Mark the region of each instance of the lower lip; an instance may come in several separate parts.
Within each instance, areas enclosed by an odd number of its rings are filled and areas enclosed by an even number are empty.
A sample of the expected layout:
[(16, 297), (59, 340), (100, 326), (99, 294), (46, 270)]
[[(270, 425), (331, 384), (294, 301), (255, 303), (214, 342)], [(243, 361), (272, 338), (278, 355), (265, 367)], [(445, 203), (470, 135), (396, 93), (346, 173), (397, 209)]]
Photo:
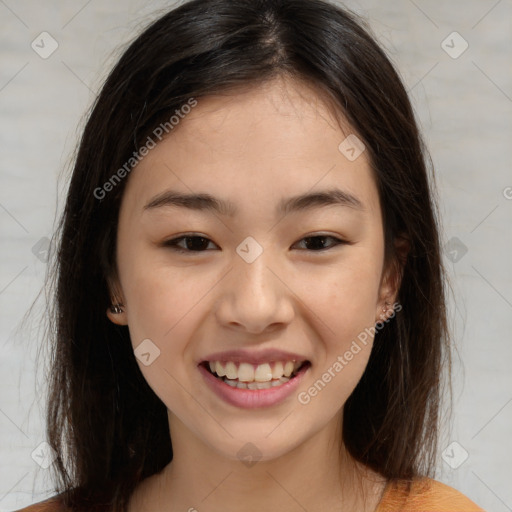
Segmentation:
[(267, 407), (278, 404), (283, 401), (293, 393), (299, 385), (305, 374), (312, 365), (308, 364), (299, 370), (295, 377), (280, 385), (266, 389), (258, 389), (254, 390), (234, 388), (230, 386), (209, 372), (203, 365), (199, 365), (198, 367), (209, 387), (221, 398), (228, 403), (237, 407), (249, 409)]

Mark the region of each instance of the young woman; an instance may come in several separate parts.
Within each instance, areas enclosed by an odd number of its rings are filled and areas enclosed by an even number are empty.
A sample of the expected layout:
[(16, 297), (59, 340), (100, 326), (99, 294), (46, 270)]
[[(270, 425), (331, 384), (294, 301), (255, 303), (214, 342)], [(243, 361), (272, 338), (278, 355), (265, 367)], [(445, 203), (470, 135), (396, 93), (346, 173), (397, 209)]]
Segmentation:
[(445, 306), (445, 279), (441, 261), (437, 214), (423, 147), (408, 97), (396, 71), (361, 21), (340, 7), (318, 0), (191, 0), (159, 18), (131, 44), (106, 80), (83, 133), (60, 226), (56, 267), (53, 359), (48, 408), (48, 440), (57, 456), (53, 465), (57, 496), (24, 510), (156, 512), (281, 511), (477, 511), (481, 509), (459, 492), (433, 479), (443, 368), (450, 369)]

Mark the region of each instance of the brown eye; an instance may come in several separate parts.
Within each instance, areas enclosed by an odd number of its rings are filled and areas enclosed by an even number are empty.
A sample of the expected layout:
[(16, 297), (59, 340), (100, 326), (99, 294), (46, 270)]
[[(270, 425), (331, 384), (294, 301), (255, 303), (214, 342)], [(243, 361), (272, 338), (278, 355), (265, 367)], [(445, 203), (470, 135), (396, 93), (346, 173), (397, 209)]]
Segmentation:
[[(189, 252), (204, 252), (207, 247), (209, 242), (213, 243), (208, 238), (200, 236), (185, 235), (174, 239), (169, 240), (164, 243), (164, 246), (168, 247), (175, 251), (184, 253)], [(182, 241), (185, 244), (179, 245)]]
[[(300, 242), (306, 241), (306, 249), (318, 252), (327, 250), (341, 244), (345, 244), (346, 242), (336, 237), (328, 235), (317, 235), (303, 238)], [(327, 239), (334, 240), (334, 243), (326, 247), (324, 245)]]
[[(215, 245), (212, 241), (205, 237), (193, 235), (185, 235), (166, 241), (163, 245), (170, 248), (174, 251), (183, 253), (206, 252), (209, 243)], [(312, 252), (323, 252), (341, 244), (346, 244), (347, 242), (331, 235), (317, 235), (303, 238), (299, 243), (305, 242), (305, 250)], [(325, 245), (328, 240), (334, 241), (331, 244)]]

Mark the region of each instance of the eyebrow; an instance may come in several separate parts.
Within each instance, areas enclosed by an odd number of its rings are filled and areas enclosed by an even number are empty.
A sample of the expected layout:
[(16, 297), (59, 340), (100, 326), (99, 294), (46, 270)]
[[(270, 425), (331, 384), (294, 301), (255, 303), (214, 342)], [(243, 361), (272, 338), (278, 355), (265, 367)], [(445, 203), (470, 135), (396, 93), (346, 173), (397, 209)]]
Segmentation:
[[(151, 199), (144, 207), (144, 211), (165, 207), (179, 207), (199, 211), (208, 211), (215, 212), (221, 215), (232, 217), (236, 215), (238, 210), (234, 202), (215, 197), (207, 193), (185, 194), (171, 190), (167, 190)], [(337, 188), (333, 188), (316, 192), (307, 193), (283, 199), (279, 202), (276, 208), (276, 215), (285, 215), (294, 212), (300, 212), (333, 205), (347, 207), (357, 210), (364, 211), (364, 207), (362, 203), (357, 197), (350, 193)]]

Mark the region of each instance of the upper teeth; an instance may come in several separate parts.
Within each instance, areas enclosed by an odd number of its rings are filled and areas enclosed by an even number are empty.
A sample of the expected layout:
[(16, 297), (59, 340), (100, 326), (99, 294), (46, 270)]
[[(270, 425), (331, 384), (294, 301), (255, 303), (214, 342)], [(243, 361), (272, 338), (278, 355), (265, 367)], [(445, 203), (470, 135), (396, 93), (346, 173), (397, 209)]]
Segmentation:
[(238, 379), (239, 381), (250, 382), (254, 381), (259, 382), (266, 382), (283, 377), (288, 377), (302, 365), (303, 361), (291, 361), (264, 363), (259, 365), (255, 365), (248, 363), (236, 363), (231, 361), (225, 362), (213, 361), (208, 363), (211, 371), (215, 373), (220, 377), (226, 376), (230, 380)]

